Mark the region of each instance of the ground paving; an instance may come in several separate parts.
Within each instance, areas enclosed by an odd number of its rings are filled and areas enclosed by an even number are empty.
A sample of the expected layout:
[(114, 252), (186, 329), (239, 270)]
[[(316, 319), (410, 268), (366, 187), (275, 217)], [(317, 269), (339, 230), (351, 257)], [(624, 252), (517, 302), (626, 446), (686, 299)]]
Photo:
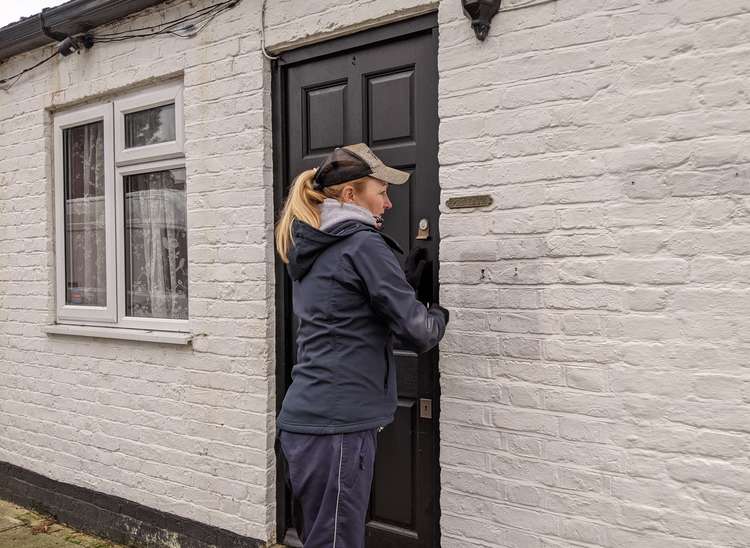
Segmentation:
[(0, 548), (127, 548), (124, 546), (96, 537), (82, 533), (57, 522), (51, 517), (29, 510), (6, 501), (0, 500)]
[[(57, 522), (49, 516), (38, 513), (0, 499), (0, 548), (140, 548), (136, 545), (126, 546), (77, 531)], [(274, 545), (269, 548), (284, 548), (284, 545)]]

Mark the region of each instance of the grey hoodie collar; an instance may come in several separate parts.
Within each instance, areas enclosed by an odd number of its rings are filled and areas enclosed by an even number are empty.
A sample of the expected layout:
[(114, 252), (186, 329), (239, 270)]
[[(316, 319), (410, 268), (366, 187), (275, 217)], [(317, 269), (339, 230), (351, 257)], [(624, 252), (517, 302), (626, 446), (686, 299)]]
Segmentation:
[(371, 226), (376, 227), (375, 219), (370, 211), (363, 207), (350, 203), (344, 203), (332, 198), (327, 198), (320, 204), (321, 224), (319, 230), (326, 231), (333, 226), (343, 221), (350, 220), (356, 220), (362, 222)]

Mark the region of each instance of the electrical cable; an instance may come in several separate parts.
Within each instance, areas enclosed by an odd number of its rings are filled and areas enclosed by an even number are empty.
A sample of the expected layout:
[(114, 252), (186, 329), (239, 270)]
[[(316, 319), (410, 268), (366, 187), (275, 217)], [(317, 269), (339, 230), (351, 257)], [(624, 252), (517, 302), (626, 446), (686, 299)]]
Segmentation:
[(556, 0), (532, 0), (526, 2), (509, 6), (504, 8), (500, 8), (497, 12), (503, 12), (516, 10), (549, 3), (558, 1)]
[(10, 84), (2, 88), (2, 89), (6, 91), (10, 89), (20, 78), (24, 74), (40, 66), (49, 61), (58, 55), (58, 51), (56, 49), (52, 54), (33, 65), (27, 68), (22, 70), (16, 74), (12, 76), (0, 79), (0, 84), (4, 84), (12, 80), (13, 80)]
[[(195, 36), (220, 14), (232, 8), (242, 0), (227, 0), (223, 2), (202, 8), (178, 18), (155, 25), (118, 32), (87, 35), (94, 43), (99, 42), (104, 43), (121, 41), (134, 38), (142, 38), (166, 34), (177, 36), (183, 38), (189, 38)], [(49, 61), (59, 54), (59, 47), (52, 54), (35, 64), (13, 75), (0, 80), (0, 86), (7, 84), (0, 89), (7, 91), (25, 74)], [(154, 32), (132, 34), (136, 31), (159, 29)], [(175, 29), (179, 24), (184, 24), (183, 28)]]
[(112, 37), (139, 31), (152, 29), (169, 24), (178, 23), (207, 11), (210, 11), (223, 4), (228, 4), (237, 1), (235, 0), (230, 0), (230, 1), (205, 7), (185, 15), (177, 19), (150, 26), (131, 29), (124, 31), (97, 34), (96, 37)]
[(196, 28), (194, 23), (193, 25), (194, 29), (187, 32), (187, 34), (180, 34), (175, 31), (170, 32), (182, 37), (188, 38), (194, 36), (198, 34), (220, 14), (232, 8), (234, 6), (227, 6), (217, 10), (210, 15), (202, 25)]
[[(115, 42), (136, 38), (144, 38), (167, 34), (185, 38), (190, 38), (199, 32), (218, 15), (234, 7), (241, 0), (228, 0), (195, 11), (173, 20), (163, 22), (156, 25), (112, 33), (94, 34), (94, 41), (102, 43)], [(151, 32), (139, 32), (137, 31), (155, 29)], [(189, 26), (194, 28), (185, 33)], [(180, 24), (183, 28), (175, 29)]]
[[(131, 29), (125, 31), (85, 35), (86, 38), (94, 43), (102, 43), (117, 42), (137, 38), (144, 38), (167, 34), (183, 38), (191, 38), (199, 33), (219, 15), (236, 6), (242, 0), (227, 0), (222, 2), (196, 10), (173, 20), (165, 21), (156, 25)], [(0, 80), (0, 85), (9, 84), (0, 89), (9, 90), (23, 75), (49, 61), (60, 53), (58, 47), (54, 53), (35, 64), (13, 75)], [(261, 49), (264, 56), (270, 59), (276, 59), (279, 57), (271, 56), (265, 49), (264, 25), (265, 5), (265, 0), (262, 2), (261, 31)], [(86, 46), (90, 47), (91, 43)]]
[(266, 0), (261, 0), (261, 52), (266, 58), (270, 60), (274, 60), (280, 57), (271, 55), (266, 51), (265, 44), (265, 14)]

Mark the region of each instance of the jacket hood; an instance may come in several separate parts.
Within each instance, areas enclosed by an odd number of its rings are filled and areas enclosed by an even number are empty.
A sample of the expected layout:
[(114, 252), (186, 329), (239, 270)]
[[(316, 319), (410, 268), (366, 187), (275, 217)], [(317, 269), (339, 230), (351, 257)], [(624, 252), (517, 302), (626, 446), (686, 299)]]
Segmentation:
[(404, 254), (398, 243), (389, 236), (379, 231), (374, 227), (359, 220), (350, 218), (331, 226), (325, 231), (319, 230), (304, 222), (295, 219), (292, 224), (293, 245), (288, 254), (288, 270), (293, 280), (300, 280), (309, 272), (318, 257), (330, 246), (347, 238), (353, 234), (362, 231), (372, 231), (382, 236), (388, 245), (397, 252)]

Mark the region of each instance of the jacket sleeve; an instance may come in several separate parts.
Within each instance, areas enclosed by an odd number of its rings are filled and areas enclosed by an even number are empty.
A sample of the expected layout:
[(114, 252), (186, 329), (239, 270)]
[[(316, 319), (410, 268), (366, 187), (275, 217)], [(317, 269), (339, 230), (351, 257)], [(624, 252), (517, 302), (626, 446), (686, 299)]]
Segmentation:
[(403, 341), (412, 343), (419, 352), (424, 352), (436, 346), (445, 333), (445, 318), (439, 310), (429, 309), (416, 298), (415, 291), (408, 282), (402, 269), (393, 252), (380, 235), (367, 231), (362, 238), (362, 245), (358, 245), (352, 256), (353, 266), (363, 281), (367, 289), (372, 307), (385, 320), (396, 337)]

